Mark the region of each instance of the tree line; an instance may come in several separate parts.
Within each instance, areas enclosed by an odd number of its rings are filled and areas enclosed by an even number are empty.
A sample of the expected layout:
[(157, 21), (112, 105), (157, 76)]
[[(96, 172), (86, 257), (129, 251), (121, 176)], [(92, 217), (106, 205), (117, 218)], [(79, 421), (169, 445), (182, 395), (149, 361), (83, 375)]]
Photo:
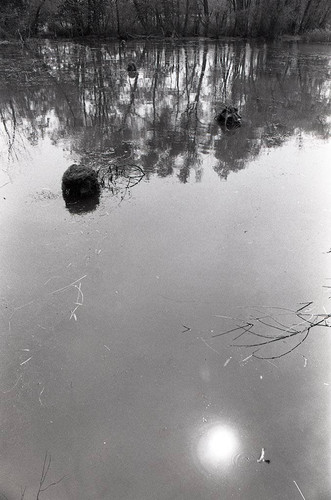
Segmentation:
[(123, 38), (138, 37), (188, 37), (199, 36), (210, 37), (233, 36), (274, 38), (281, 35), (299, 35), (315, 29), (321, 30), (330, 28), (331, 6), (330, 0), (1, 0), (0, 11), (0, 38), (17, 37), (28, 37), (41, 35), (62, 37), (108, 36)]

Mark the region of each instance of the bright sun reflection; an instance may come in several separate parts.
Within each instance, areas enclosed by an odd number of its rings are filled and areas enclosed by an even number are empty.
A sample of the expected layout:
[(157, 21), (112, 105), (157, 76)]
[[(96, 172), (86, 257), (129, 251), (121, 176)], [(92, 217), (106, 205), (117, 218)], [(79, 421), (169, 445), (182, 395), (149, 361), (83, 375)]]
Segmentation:
[(238, 448), (239, 444), (237, 436), (234, 430), (227, 426), (219, 424), (217, 424), (208, 429), (199, 440), (198, 449), (198, 456), (201, 462), (206, 466), (212, 466), (216, 467), (225, 463), (232, 459)]

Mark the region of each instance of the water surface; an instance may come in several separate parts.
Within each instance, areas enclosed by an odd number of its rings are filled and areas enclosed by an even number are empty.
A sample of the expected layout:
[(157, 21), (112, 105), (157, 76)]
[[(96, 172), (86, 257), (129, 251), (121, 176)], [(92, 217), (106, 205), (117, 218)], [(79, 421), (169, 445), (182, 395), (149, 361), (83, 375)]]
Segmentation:
[[(23, 49), (12, 45), (0, 46), (1, 311), (0, 389), (1, 441), (1, 494), (9, 500), (21, 497), (21, 488), (26, 487), (25, 499), (36, 498), (46, 452), (52, 463), (42, 488), (57, 482), (39, 496), (50, 500), (75, 499), (157, 500), (184, 499), (327, 499), (330, 495), (330, 335), (328, 319), (330, 308), (330, 127), (330, 47), (321, 45), (217, 43), (190, 42), (185, 44), (130, 42), (123, 48), (116, 43), (86, 44), (46, 42)], [(72, 162), (113, 169), (114, 174), (94, 206), (65, 205), (61, 190), (61, 175)], [(213, 119), (227, 102), (238, 106), (243, 118), (242, 128), (222, 130)], [(135, 186), (125, 174), (135, 164), (146, 174)], [(139, 72), (127, 74), (128, 61), (134, 60)]]

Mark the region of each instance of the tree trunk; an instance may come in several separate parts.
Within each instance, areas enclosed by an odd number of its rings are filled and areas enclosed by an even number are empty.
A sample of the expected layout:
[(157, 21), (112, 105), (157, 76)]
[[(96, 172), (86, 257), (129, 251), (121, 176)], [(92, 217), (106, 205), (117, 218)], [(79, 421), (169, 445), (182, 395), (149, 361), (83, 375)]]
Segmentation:
[(32, 35), (36, 36), (38, 33), (38, 29), (40, 12), (46, 0), (41, 0), (36, 10), (33, 21), (31, 22), (30, 29)]
[(186, 36), (187, 32), (188, 23), (189, 13), (189, 0), (186, 0), (185, 13), (184, 23), (183, 30), (183, 36)]
[(140, 6), (138, 2), (138, 0), (133, 0), (133, 3), (138, 17), (139, 21), (145, 32), (147, 32), (147, 28), (146, 23), (143, 17)]
[(119, 11), (118, 0), (115, 0), (116, 19), (117, 21), (117, 32), (119, 38), (121, 35), (121, 31), (120, 18)]
[(313, 0), (308, 0), (306, 7), (302, 16), (301, 21), (299, 27), (299, 33), (302, 32), (304, 25), (306, 21), (306, 17), (308, 13), (313, 2)]
[(322, 16), (320, 23), (321, 28), (325, 28), (326, 23), (331, 9), (331, 4), (329, 4), (325, 12)]
[(209, 26), (209, 5), (208, 0), (203, 0), (204, 21), (204, 36), (206, 37), (208, 36)]

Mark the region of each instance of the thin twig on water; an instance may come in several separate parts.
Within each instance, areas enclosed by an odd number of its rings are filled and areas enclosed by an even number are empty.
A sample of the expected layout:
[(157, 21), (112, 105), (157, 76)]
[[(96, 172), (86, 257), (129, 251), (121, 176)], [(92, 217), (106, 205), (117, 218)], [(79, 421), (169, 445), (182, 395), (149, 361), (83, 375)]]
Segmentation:
[(65, 290), (78, 283), (88, 275), (86, 273), (85, 275), (71, 283), (63, 287), (58, 289), (51, 292), (49, 293), (52, 294), (58, 293)]
[(12, 391), (17, 385), (22, 378), (23, 375), (21, 374), (18, 378), (13, 386), (9, 389), (5, 391), (2, 391), (3, 394), (6, 394)]
[(210, 349), (219, 355), (220, 355), (220, 352), (215, 349), (207, 343), (207, 342), (204, 338), (200, 337), (200, 340)]
[(41, 391), (40, 390), (39, 396), (38, 398), (41, 406), (45, 406), (44, 405), (41, 400), (41, 397), (45, 389), (45, 387), (44, 385)]
[(30, 357), (24, 361), (20, 363), (20, 366), (22, 366), (29, 362), (32, 358), (32, 356)]
[[(212, 338), (216, 338), (217, 337), (226, 335), (230, 333), (232, 333), (236, 331), (241, 330), (245, 327), (241, 326), (237, 326), (237, 327), (218, 334), (212, 335)], [(246, 324), (245, 326), (249, 326), (251, 324), (247, 323)]]
[(303, 500), (306, 500), (301, 490), (295, 480), (293, 480), (293, 482), (298, 490)]

